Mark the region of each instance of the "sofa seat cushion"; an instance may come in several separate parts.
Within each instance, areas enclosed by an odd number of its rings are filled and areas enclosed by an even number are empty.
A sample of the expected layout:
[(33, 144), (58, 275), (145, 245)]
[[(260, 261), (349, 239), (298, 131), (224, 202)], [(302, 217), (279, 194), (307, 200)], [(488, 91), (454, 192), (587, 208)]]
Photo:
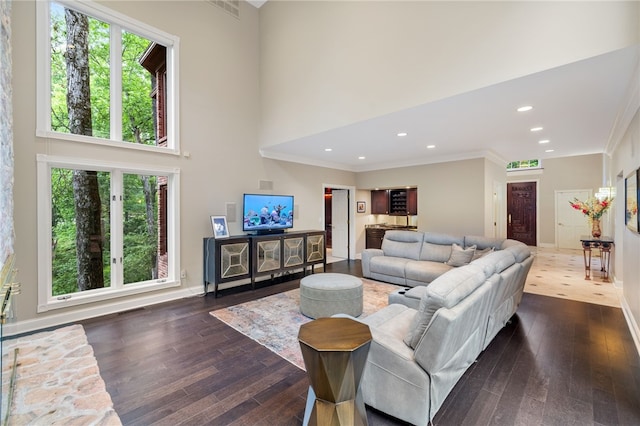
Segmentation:
[(405, 278), (405, 265), (411, 261), (410, 259), (399, 257), (394, 257), (384, 255), (386, 256), (378, 256), (371, 259), (370, 268), (371, 273), (394, 276), (402, 278)]
[(454, 267), (444, 263), (425, 261), (410, 261), (405, 266), (405, 276), (407, 280), (417, 281), (425, 283), (430, 283), (437, 278), (446, 272), (452, 269)]
[(456, 268), (434, 280), (427, 288), (425, 293), (421, 300), (418, 312), (415, 316), (412, 325), (403, 340), (409, 346), (415, 349), (427, 328), (437, 310), (441, 308), (452, 308), (474, 291), (486, 281), (485, 272), (481, 267), (474, 265), (468, 265), (461, 268)]
[(370, 326), (372, 330), (379, 330), (384, 332), (390, 336), (396, 336), (397, 341), (401, 340), (407, 332), (413, 320), (416, 311), (400, 304), (391, 304), (361, 320), (364, 323)]

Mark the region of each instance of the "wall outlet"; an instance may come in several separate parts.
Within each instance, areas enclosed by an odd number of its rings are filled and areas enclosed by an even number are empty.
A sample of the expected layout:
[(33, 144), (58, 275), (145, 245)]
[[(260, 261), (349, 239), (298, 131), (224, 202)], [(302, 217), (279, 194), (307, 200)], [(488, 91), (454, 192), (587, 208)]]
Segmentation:
[(180, 274), (180, 278), (183, 279), (187, 278), (187, 271), (183, 269), (184, 270), (181, 270)]

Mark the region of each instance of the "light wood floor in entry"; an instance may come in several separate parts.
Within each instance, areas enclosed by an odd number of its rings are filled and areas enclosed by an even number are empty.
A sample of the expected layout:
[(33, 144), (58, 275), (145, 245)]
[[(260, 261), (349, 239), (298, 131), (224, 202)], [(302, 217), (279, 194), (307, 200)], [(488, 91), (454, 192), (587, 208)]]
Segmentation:
[(604, 280), (601, 270), (601, 260), (597, 250), (592, 250), (591, 271), (591, 280), (585, 280), (585, 264), (582, 250), (578, 250), (532, 247), (535, 254), (534, 262), (528, 276), (525, 286), (525, 292), (542, 295), (614, 307), (621, 307), (620, 300), (621, 289), (615, 287), (611, 275), (608, 282)]

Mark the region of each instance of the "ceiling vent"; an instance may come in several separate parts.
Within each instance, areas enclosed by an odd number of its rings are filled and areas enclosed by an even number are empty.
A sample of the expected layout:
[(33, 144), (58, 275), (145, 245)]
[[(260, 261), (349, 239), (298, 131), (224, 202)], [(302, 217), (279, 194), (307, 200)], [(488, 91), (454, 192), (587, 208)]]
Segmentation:
[(238, 19), (240, 18), (240, 0), (208, 0), (206, 1), (224, 10), (225, 12)]

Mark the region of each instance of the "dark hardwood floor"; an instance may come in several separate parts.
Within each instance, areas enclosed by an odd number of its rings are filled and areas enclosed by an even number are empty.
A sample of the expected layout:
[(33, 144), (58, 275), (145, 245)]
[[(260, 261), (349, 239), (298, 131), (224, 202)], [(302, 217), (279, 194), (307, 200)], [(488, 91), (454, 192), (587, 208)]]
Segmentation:
[[(82, 322), (117, 412), (124, 425), (300, 425), (303, 419), (308, 383), (306, 373), (210, 315), (210, 311), (298, 287), (297, 279), (248, 291), (224, 291), (222, 297), (194, 297), (94, 319)], [(525, 294), (521, 305), (511, 324), (504, 328), (459, 381), (434, 419), (434, 425), (490, 424), (513, 425), (608, 425), (640, 425), (640, 361), (621, 309), (529, 294)], [(327, 264), (327, 271), (361, 275), (360, 261)], [(397, 425), (402, 423), (368, 407), (369, 425)]]

